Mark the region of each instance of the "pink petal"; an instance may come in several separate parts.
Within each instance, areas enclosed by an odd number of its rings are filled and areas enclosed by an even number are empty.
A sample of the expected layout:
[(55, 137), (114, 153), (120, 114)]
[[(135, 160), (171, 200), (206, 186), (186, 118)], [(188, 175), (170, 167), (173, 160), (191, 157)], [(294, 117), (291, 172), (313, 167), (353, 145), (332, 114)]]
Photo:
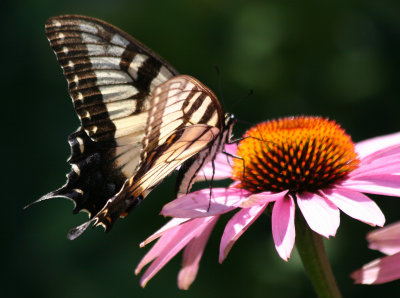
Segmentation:
[(174, 228), (187, 221), (191, 219), (189, 218), (172, 218), (171, 220), (157, 231), (154, 233), (144, 241), (141, 244), (140, 242), (140, 247), (143, 247), (149, 243), (163, 235), (168, 231), (173, 228)]
[(219, 258), (219, 262), (222, 263), (237, 240), (248, 228), (262, 213), (265, 209), (267, 205), (257, 205), (253, 207), (249, 208), (242, 209), (235, 214), (229, 221), (226, 226), (221, 240)]
[(368, 247), (371, 249), (377, 250), (387, 255), (392, 255), (400, 252), (400, 239), (398, 238), (399, 239), (386, 240), (382, 240), (375, 242), (370, 243)]
[(237, 143), (233, 144), (229, 144), (225, 145), (224, 151), (217, 154), (214, 160), (214, 169), (211, 162), (207, 163), (199, 172), (196, 178), (196, 181), (201, 181), (215, 179), (213, 180), (218, 180), (230, 178), (232, 172), (232, 168), (233, 162), (232, 157), (227, 154), (235, 156), (237, 148)]
[(381, 150), (371, 154), (364, 158), (359, 161), (361, 161), (361, 165), (364, 166), (369, 164), (373, 164), (379, 162), (381, 162), (387, 160), (399, 160), (400, 150), (400, 145), (397, 145), (392, 147)]
[(377, 229), (368, 233), (367, 238), (369, 242), (381, 241), (382, 240), (400, 239), (400, 222), (396, 222), (386, 226), (382, 228)]
[(208, 224), (204, 230), (188, 244), (184, 250), (182, 268), (178, 275), (178, 286), (180, 289), (187, 290), (193, 282), (197, 274), (199, 267), (199, 263), (203, 254), (205, 246), (214, 227), (219, 217), (214, 217)]
[(240, 207), (245, 208), (254, 207), (252, 206), (262, 205), (284, 198), (288, 192), (287, 190), (282, 192), (277, 193), (269, 192), (262, 192), (257, 194), (253, 194), (251, 195), (245, 200), (241, 203)]
[(377, 259), (365, 265), (359, 270), (352, 273), (351, 276), (357, 284), (380, 284), (392, 281), (400, 278), (400, 253), (394, 255), (385, 257), (380, 259)]
[(362, 158), (360, 158), (360, 165), (363, 166), (376, 163), (379, 162), (390, 159), (393, 160), (397, 160), (399, 159), (400, 151), (400, 145), (396, 145), (391, 147), (385, 148), (370, 154), (369, 155)]
[(234, 156), (236, 155), (238, 144), (237, 140), (236, 142), (229, 144), (225, 144), (224, 151), (225, 152), (230, 154)]
[(338, 208), (333, 204), (331, 202), (316, 194), (308, 193), (297, 194), (297, 203), (302, 213), (310, 228), (319, 234), (327, 238), (335, 235), (340, 223), (340, 213)]
[[(171, 229), (165, 234), (165, 237), (161, 237), (153, 246), (148, 252), (142, 259), (138, 265), (135, 270), (135, 271), (136, 276), (142, 269), (145, 266), (151, 262), (155, 259), (164, 251), (166, 247), (170, 246), (170, 242), (180, 230), (180, 227), (175, 227), (177, 228)], [(171, 246), (173, 246), (173, 242), (172, 244)]]
[[(230, 178), (232, 173), (232, 166), (233, 162), (229, 156), (224, 154), (224, 157), (218, 157), (220, 158), (214, 160), (214, 169), (211, 162), (205, 165), (198, 173), (196, 177), (196, 181), (203, 181), (220, 180)], [(225, 162), (222, 160), (225, 159)]]
[(376, 203), (363, 194), (359, 192), (353, 191), (346, 189), (337, 189), (327, 190), (321, 191), (322, 194), (333, 203), (341, 210), (348, 215), (352, 217), (368, 224), (372, 226), (383, 226), (385, 219), (384, 215), (376, 204)]
[(182, 196), (167, 204), (163, 208), (161, 213), (165, 216), (180, 217), (186, 218), (187, 217), (194, 218), (214, 215), (228, 212), (236, 208), (241, 203), (244, 198), (250, 194), (248, 191), (236, 188), (213, 188), (211, 198), (210, 195), (210, 189), (204, 189)]
[(400, 173), (400, 153), (394, 157), (392, 156), (376, 160), (367, 164), (361, 164), (360, 167), (351, 172), (348, 176), (352, 177), (378, 175), (384, 174), (385, 175), (391, 175)]
[(400, 133), (395, 133), (387, 135), (373, 138), (357, 143), (355, 147), (356, 151), (361, 159), (371, 154), (383, 149), (400, 144)]
[(283, 199), (276, 201), (273, 208), (272, 217), (272, 232), (275, 245), (277, 251), (281, 258), (286, 261), (289, 259), (294, 245), (295, 239), (295, 233), (294, 218), (295, 206), (293, 198), (288, 196)]
[(386, 254), (391, 255), (400, 252), (400, 222), (395, 223), (373, 231), (368, 233), (367, 239), (370, 243), (369, 248), (373, 249), (378, 250)]
[(135, 274), (138, 274), (142, 268), (152, 260), (155, 259), (141, 278), (141, 286), (144, 287), (151, 278), (157, 273), (181, 250), (195, 237), (197, 237), (207, 226), (214, 217), (206, 217), (204, 218), (194, 219), (181, 225), (171, 230), (171, 234), (167, 233), (162, 236), (139, 264), (135, 270)]
[(400, 175), (375, 175), (377, 176), (352, 177), (335, 186), (339, 189), (343, 189), (354, 190), (360, 192), (392, 196), (400, 196)]

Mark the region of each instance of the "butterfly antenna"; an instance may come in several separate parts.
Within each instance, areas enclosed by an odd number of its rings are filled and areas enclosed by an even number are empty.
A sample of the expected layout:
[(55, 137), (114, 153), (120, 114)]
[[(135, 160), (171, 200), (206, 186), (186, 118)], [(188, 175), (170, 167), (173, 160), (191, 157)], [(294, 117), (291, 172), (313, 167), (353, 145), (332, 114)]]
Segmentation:
[(249, 89), (249, 90), (247, 94), (244, 98), (237, 100), (236, 101), (232, 106), (231, 108), (233, 109), (235, 107), (239, 104), (241, 103), (245, 100), (249, 99), (254, 93), (253, 89)]
[(250, 126), (254, 126), (257, 124), (255, 123), (244, 120), (240, 119), (237, 119), (237, 122), (240, 123)]

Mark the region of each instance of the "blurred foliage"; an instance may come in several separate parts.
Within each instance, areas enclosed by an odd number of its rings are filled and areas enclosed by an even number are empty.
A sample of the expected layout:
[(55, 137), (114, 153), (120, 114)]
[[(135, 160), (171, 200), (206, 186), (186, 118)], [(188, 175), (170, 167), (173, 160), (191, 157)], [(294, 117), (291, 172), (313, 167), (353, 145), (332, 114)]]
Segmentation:
[[(76, 13), (98, 17), (123, 29), (163, 56), (180, 71), (197, 77), (216, 92), (226, 109), (243, 121), (234, 128), (237, 137), (252, 123), (289, 115), (322, 115), (338, 121), (356, 141), (400, 130), (399, 114), (400, 104), (400, 6), (398, 1), (239, 1), (215, 0), (195, 1), (131, 0), (7, 1), (1, 3), (2, 59), (3, 120), (1, 155), (2, 161), (3, 217), (3, 264), (2, 293), (4, 297), (158, 297), (314, 297), (313, 291), (304, 273), (296, 252), (288, 263), (281, 260), (275, 251), (271, 236), (270, 218), (260, 218), (237, 243), (226, 261), (221, 265), (217, 263), (218, 246), (223, 227), (221, 221), (212, 235), (204, 255), (197, 279), (188, 293), (176, 288), (176, 277), (181, 264), (179, 255), (143, 289), (132, 271), (148, 249), (139, 249), (138, 244), (162, 225), (165, 219), (158, 215), (162, 205), (172, 199), (174, 178), (170, 177), (136, 210), (126, 219), (118, 222), (111, 233), (105, 234), (99, 229), (91, 230), (74, 242), (65, 239), (68, 229), (84, 221), (87, 215), (71, 216), (72, 204), (64, 200), (52, 200), (23, 211), (23, 206), (64, 183), (64, 174), (70, 169), (64, 160), (70, 155), (66, 137), (79, 126), (71, 104), (62, 73), (44, 35), (44, 25), (47, 18), (59, 14)], [(398, 295), (399, 281), (379, 286), (354, 286), (348, 274), (379, 254), (367, 249), (365, 234), (371, 228), (342, 214), (342, 222), (336, 237), (327, 241), (328, 253), (344, 297), (393, 297)], [(373, 196), (391, 223), (399, 218), (399, 198)], [(219, 76), (214, 66), (220, 69)], [(248, 97), (249, 90), (255, 93)]]

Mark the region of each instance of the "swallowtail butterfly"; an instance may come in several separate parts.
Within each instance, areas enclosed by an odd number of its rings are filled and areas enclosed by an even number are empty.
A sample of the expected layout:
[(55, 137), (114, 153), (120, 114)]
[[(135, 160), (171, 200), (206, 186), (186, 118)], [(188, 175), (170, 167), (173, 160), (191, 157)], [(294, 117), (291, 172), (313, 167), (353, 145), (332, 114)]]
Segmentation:
[(178, 193), (188, 193), (197, 173), (204, 164), (213, 160), (218, 152), (222, 152), (224, 144), (230, 141), (232, 127), (235, 121), (229, 113), (225, 115), (218, 100), (212, 91), (196, 79), (187, 75), (181, 75), (163, 59), (123, 31), (103, 21), (90, 17), (74, 15), (64, 15), (49, 19), (46, 25), (46, 34), (68, 81), (68, 89), (81, 124), (77, 131), (71, 134), (68, 139), (72, 153), (68, 161), (72, 168), (63, 187), (44, 196), (36, 202), (55, 197), (67, 197), (75, 203), (74, 213), (84, 210), (89, 213), (90, 220), (70, 231), (68, 235), (68, 239), (75, 239), (94, 221), (94, 226), (101, 225), (108, 231), (119, 217), (124, 217), (166, 177), (179, 166), (179, 171), (177, 185)]

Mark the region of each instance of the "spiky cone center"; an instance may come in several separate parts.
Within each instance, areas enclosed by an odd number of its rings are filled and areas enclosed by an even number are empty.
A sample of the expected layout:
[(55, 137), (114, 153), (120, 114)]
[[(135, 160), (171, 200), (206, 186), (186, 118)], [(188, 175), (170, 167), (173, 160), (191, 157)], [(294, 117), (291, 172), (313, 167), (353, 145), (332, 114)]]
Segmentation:
[(255, 193), (266, 191), (277, 192), (287, 190), (292, 193), (301, 192), (316, 192), (321, 189), (328, 188), (340, 180), (345, 178), (352, 171), (358, 167), (359, 163), (354, 144), (349, 136), (336, 122), (320, 117), (300, 117), (289, 117), (270, 121), (259, 124), (247, 131), (243, 140), (238, 144), (237, 156), (241, 158), (234, 161), (232, 178), (238, 182), (237, 187), (246, 189)]

